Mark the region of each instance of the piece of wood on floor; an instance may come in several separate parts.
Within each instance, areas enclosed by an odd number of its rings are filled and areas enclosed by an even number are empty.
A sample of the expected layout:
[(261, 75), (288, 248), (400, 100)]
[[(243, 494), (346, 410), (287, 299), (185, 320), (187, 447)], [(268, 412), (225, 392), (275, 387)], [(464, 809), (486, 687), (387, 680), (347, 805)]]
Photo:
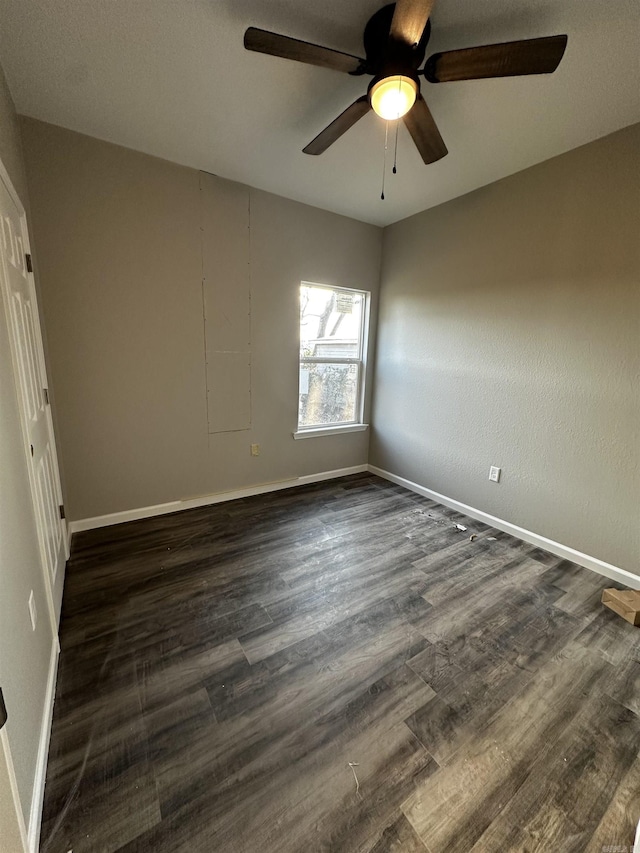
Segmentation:
[(637, 626), (640, 625), (640, 591), (632, 590), (618, 590), (614, 588), (608, 588), (603, 591), (602, 596), (602, 603), (633, 625)]

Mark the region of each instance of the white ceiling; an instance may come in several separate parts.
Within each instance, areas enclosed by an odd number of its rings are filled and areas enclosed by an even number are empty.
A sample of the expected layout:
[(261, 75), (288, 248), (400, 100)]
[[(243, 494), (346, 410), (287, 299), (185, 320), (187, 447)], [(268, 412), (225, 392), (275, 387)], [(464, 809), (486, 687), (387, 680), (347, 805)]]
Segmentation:
[(388, 175), (385, 201), (380, 200), (385, 124), (371, 112), (321, 157), (303, 155), (302, 147), (365, 89), (369, 80), (245, 51), (242, 33), (249, 24), (360, 55), (363, 26), (383, 0), (95, 0), (0, 0), (0, 56), (18, 112), (382, 226), (467, 192), (640, 120), (639, 3), (629, 0), (437, 0), (432, 18), (432, 38), (427, 52), (567, 32), (568, 48), (556, 74), (432, 85), (424, 81), (422, 88), (450, 152), (442, 161), (425, 167), (403, 125), (400, 129), (397, 176)]

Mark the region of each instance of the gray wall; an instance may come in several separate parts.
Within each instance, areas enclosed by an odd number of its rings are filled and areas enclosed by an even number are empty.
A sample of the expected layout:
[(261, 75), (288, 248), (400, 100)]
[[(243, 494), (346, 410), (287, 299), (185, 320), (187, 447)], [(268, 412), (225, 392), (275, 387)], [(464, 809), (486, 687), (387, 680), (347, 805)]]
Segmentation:
[[(640, 125), (636, 125), (385, 229), (374, 408), (370, 463), (445, 495), (640, 575), (639, 377), (640, 302)], [(503, 467), (501, 484), (488, 482), (489, 465)]]
[[(3, 690), (9, 714), (7, 729), (25, 821), (29, 819), (52, 642), (52, 633), (49, 621), (24, 449), (4, 305), (0, 298), (0, 685)], [(26, 186), (17, 117), (0, 67), (0, 158), (23, 204), (27, 208)], [(32, 631), (28, 609), (29, 590), (34, 591), (39, 618), (36, 631)], [(3, 813), (7, 803), (3, 800)]]
[[(383, 247), (381, 343), (376, 365), (375, 428), (369, 453), (367, 433), (295, 442), (291, 437), (296, 421), (297, 355), (295, 337), (298, 282), (305, 279), (378, 290), (381, 230), (26, 118), (23, 129), (57, 412), (69, 517), (77, 519), (360, 464), (366, 461), (552, 539), (632, 571), (638, 571), (638, 391), (638, 127), (630, 128), (385, 229)], [(231, 349), (251, 356), (250, 429), (210, 433), (207, 392), (225, 372), (206, 373), (203, 308), (227, 299), (234, 316)], [(491, 463), (503, 467), (503, 482), (493, 486), (486, 477)], [(249, 282), (250, 323), (241, 319)], [(262, 456), (251, 458), (249, 444), (260, 443)]]
[[(378, 228), (248, 188), (31, 119), (24, 119), (22, 127), (50, 359), (54, 382), (59, 444), (64, 466), (68, 518), (78, 519), (367, 463), (368, 432), (296, 441), (298, 360), (296, 336), (299, 282), (304, 279), (371, 290), (377, 298), (382, 231)], [(203, 299), (232, 288), (237, 265), (223, 249), (238, 242), (241, 223), (228, 204), (239, 193), (248, 195), (249, 252), (241, 260), (249, 266), (251, 301), (251, 426), (249, 430), (208, 433), (204, 338)], [(261, 444), (261, 456), (250, 457), (250, 443)], [(208, 267), (203, 293), (203, 239)]]

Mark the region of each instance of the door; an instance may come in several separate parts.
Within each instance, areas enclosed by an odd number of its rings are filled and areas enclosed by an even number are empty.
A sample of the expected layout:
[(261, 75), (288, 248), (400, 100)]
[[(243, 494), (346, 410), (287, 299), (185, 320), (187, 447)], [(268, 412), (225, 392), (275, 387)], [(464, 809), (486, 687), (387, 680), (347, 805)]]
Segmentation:
[(8, 740), (4, 729), (0, 734), (0, 837), (3, 851), (14, 851), (18, 853), (28, 850), (26, 828), (17, 794), (17, 788)]
[(0, 172), (0, 274), (7, 318), (29, 472), (29, 476), (50, 613), (54, 634), (57, 634), (57, 620), (54, 607), (53, 590), (58, 572), (62, 571), (67, 557), (66, 524), (63, 520), (62, 497), (51, 413), (49, 405), (43, 347), (33, 277), (31, 270), (26, 219), (17, 199), (4, 176)]

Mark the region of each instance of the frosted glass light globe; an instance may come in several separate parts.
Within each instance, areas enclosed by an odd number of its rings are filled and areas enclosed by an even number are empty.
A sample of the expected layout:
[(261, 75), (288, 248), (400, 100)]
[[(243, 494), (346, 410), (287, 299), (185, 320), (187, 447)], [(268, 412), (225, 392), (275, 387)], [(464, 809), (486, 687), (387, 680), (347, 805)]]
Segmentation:
[(405, 115), (414, 104), (417, 96), (417, 85), (411, 78), (399, 75), (384, 78), (376, 83), (372, 88), (370, 94), (371, 106), (380, 117), (387, 120), (395, 120)]

